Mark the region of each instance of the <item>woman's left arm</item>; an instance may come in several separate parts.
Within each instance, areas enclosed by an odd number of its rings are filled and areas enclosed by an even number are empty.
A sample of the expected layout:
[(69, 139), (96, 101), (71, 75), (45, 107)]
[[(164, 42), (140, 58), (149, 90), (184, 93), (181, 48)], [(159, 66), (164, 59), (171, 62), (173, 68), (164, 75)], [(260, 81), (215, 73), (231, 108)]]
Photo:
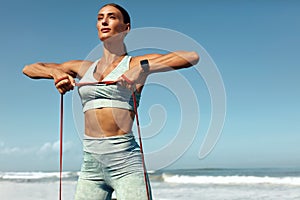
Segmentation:
[[(141, 56), (134, 57), (134, 59), (132, 67), (120, 77), (117, 81), (122, 85), (132, 90), (139, 88), (141, 88), (146, 80), (147, 76), (152, 73), (163, 72), (180, 69), (190, 67), (198, 63), (199, 59), (199, 55), (195, 52), (183, 51), (177, 51), (172, 53), (164, 54), (148, 54)], [(147, 65), (146, 67), (141, 67), (141, 61)]]
[(166, 54), (159, 56), (153, 58), (147, 59), (147, 57), (143, 58), (148, 60), (149, 66), (149, 74), (154, 73), (180, 69), (190, 67), (198, 63), (199, 59), (199, 55), (195, 52), (181, 51), (176, 51), (178, 52), (174, 52), (167, 54)]

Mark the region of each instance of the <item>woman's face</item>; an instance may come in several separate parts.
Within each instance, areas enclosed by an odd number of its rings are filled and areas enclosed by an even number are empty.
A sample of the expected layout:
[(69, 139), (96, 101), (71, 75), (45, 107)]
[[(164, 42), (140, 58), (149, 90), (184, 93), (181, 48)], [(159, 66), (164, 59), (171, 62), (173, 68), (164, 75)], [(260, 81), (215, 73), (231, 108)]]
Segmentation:
[(114, 36), (118, 34), (122, 36), (122, 40), (126, 34), (130, 29), (130, 27), (129, 23), (125, 24), (123, 20), (123, 16), (121, 12), (116, 8), (112, 6), (106, 6), (102, 8), (101, 8), (98, 13), (97, 22), (98, 36), (101, 41), (103, 41), (112, 36)]

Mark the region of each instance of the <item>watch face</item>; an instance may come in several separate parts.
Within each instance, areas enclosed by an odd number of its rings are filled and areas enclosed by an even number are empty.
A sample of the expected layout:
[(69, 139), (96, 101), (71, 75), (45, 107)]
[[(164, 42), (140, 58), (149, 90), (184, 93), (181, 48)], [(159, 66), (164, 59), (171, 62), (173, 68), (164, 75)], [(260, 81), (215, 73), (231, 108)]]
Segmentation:
[(147, 59), (143, 60), (140, 61), (141, 66), (144, 71), (144, 72), (148, 72), (149, 70), (149, 63)]

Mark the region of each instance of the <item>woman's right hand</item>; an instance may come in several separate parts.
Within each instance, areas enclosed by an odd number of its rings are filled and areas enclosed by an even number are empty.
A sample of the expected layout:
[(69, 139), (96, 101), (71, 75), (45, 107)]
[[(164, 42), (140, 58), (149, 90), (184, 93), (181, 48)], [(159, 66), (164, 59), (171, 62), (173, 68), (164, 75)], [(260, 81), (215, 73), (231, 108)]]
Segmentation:
[(60, 93), (63, 94), (64, 94), (68, 91), (73, 90), (75, 85), (75, 81), (73, 77), (70, 75), (64, 72), (59, 69), (54, 69), (51, 75), (53, 77), (55, 86)]

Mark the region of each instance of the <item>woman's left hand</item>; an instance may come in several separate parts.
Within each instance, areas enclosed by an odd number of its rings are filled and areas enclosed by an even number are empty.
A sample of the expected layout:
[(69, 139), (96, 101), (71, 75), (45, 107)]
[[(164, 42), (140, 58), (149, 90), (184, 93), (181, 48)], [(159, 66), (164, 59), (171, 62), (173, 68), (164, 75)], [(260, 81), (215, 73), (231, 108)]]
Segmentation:
[(139, 90), (144, 84), (146, 80), (147, 76), (147, 74), (143, 72), (142, 68), (139, 66), (135, 67), (134, 67), (127, 71), (121, 76), (117, 79), (117, 82), (122, 86), (132, 91)]

